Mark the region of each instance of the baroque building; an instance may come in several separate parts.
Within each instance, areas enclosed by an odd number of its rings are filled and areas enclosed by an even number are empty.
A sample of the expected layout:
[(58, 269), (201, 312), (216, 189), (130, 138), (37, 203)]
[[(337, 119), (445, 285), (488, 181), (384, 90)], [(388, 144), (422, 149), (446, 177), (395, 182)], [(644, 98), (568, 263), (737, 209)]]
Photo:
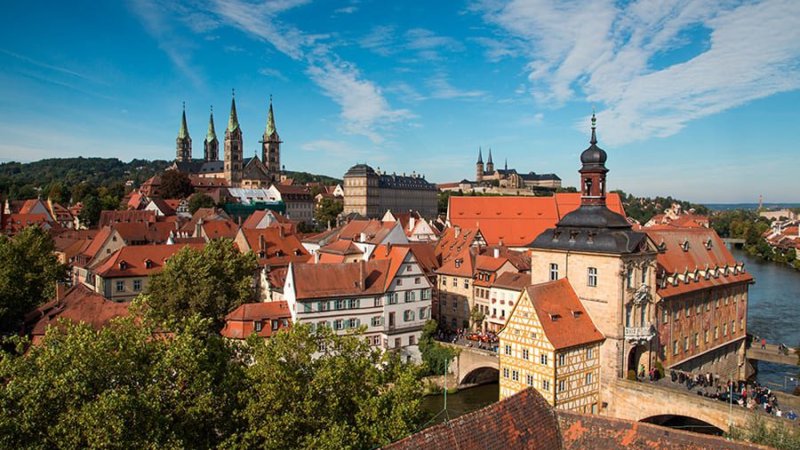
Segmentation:
[(377, 172), (371, 167), (366, 164), (357, 164), (349, 169), (344, 175), (344, 205), (343, 214), (347, 215), (353, 213), (369, 218), (380, 218), (389, 210), (396, 212), (418, 211), (424, 218), (433, 218), (437, 216), (438, 210), (437, 187), (418, 174), (413, 174), (409, 176), (383, 173)]
[(490, 185), (494, 184), (498, 187), (515, 189), (530, 188), (538, 187), (555, 189), (561, 187), (561, 179), (555, 173), (543, 174), (537, 174), (533, 172), (525, 173), (518, 173), (517, 170), (508, 168), (508, 161), (506, 160), (503, 169), (495, 169), (491, 149), (489, 149), (488, 158), (484, 166), (482, 155), (482, 149), (479, 148), (478, 159), (476, 163), (476, 167), (475, 184), (479, 186)]

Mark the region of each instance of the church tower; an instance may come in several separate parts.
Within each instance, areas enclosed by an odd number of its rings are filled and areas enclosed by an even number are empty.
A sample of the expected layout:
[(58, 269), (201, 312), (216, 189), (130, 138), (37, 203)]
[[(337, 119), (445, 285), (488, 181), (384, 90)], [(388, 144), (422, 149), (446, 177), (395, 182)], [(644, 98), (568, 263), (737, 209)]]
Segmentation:
[(192, 142), (188, 130), (185, 112), (185, 102), (183, 106), (182, 118), (180, 128), (176, 140), (176, 161), (182, 162), (184, 161), (192, 161)]
[(236, 111), (235, 97), (232, 97), (230, 116), (225, 134), (224, 149), (224, 172), (226, 180), (231, 187), (239, 187), (242, 177), (243, 165), (243, 145), (242, 132), (240, 128)]
[(481, 149), (479, 146), (479, 152), (478, 159), (476, 165), (476, 182), (480, 184), (483, 180), (484, 170), (484, 165), (482, 157)]
[(486, 166), (486, 170), (489, 174), (493, 174), (495, 169), (494, 168), (494, 164), (492, 159), (492, 155), (491, 148), (489, 148), (489, 153), (487, 162)]
[(591, 123), (591, 132), (590, 147), (583, 151), (581, 155), (582, 166), (580, 170), (581, 178), (581, 206), (606, 206), (606, 176), (608, 169), (604, 166), (607, 159), (607, 153), (597, 146), (596, 129), (596, 118), (593, 112)]
[(267, 122), (265, 131), (260, 142), (262, 145), (262, 161), (267, 170), (272, 182), (280, 181), (280, 173), (281, 169), (280, 160), (280, 146), (282, 142), (276, 129), (273, 110), (272, 99), (270, 95), (270, 101)]
[(218, 140), (215, 131), (213, 115), (213, 106), (211, 109), (208, 128), (207, 134), (204, 143), (204, 157), (205, 161), (218, 161), (219, 157)]

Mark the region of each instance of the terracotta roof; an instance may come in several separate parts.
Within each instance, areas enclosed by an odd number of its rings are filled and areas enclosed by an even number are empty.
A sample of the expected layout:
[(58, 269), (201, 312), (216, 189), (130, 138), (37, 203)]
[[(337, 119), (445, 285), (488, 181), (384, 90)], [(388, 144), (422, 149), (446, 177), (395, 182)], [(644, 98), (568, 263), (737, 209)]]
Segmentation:
[(492, 284), (493, 287), (512, 290), (520, 292), (524, 290), (531, 283), (531, 275), (526, 273), (505, 272), (497, 276)]
[[(270, 302), (246, 303), (239, 306), (225, 317), (226, 322), (224, 328), (220, 332), (222, 336), (234, 339), (245, 339), (255, 332), (258, 336), (266, 338), (271, 337), (273, 330), (272, 321), (276, 319), (276, 330), (288, 327), (291, 320), (291, 314), (287, 302), (283, 301)], [(255, 322), (261, 323), (262, 327), (260, 331), (255, 331)]]
[(388, 273), (386, 277), (386, 281), (385, 290), (389, 289), (392, 281), (395, 277), (402, 266), (408, 255), (411, 251), (409, 247), (405, 246), (389, 245), (383, 245), (376, 248), (372, 255), (374, 259), (382, 260), (383, 259), (391, 261)]
[(387, 237), (394, 227), (399, 225), (395, 222), (391, 222), (383, 223), (378, 220), (373, 219), (369, 220), (353, 220), (346, 224), (339, 232), (339, 239), (356, 240), (361, 240), (362, 232), (366, 238), (366, 242), (373, 244), (380, 244)]
[(435, 247), (433, 243), (425, 242), (412, 242), (408, 244), (396, 244), (399, 245), (405, 245), (409, 247), (418, 263), (426, 275), (433, 274), (440, 266), (435, 253)]
[(480, 255), (492, 255), (495, 249), (499, 250), (499, 255), (507, 259), (515, 268), (518, 272), (526, 272), (531, 270), (531, 259), (530, 252), (526, 251), (520, 251), (512, 250), (505, 246), (487, 246), (483, 247), (480, 247)]
[(447, 261), (464, 249), (470, 247), (477, 240), (482, 240), (482, 233), (476, 228), (461, 227), (458, 226), (445, 229), (436, 245), (435, 250), (436, 256), (442, 264)]
[(427, 428), (401, 440), (384, 447), (388, 450), (420, 449), (433, 450), (500, 450), (527, 449), (558, 450), (563, 448), (556, 413), (535, 389), (529, 388), (517, 394), (478, 410), (444, 423)]
[(37, 343), (45, 333), (48, 326), (55, 323), (59, 319), (63, 319), (87, 323), (97, 330), (105, 326), (114, 318), (127, 315), (129, 303), (120, 303), (107, 300), (102, 296), (90, 290), (82, 285), (78, 285), (67, 291), (63, 299), (50, 301), (30, 314), (29, 318), (39, 317), (32, 329), (33, 342)]
[(190, 175), (189, 177), (191, 181), (192, 186), (196, 188), (216, 188), (227, 187), (230, 185), (225, 178), (217, 177), (205, 177), (197, 175)]
[(157, 222), (151, 223), (134, 222), (130, 223), (117, 223), (110, 225), (120, 236), (126, 243), (135, 242), (144, 242), (156, 244), (165, 243), (169, 237), (171, 232), (176, 229), (175, 224), (168, 222)]
[(502, 256), (495, 258), (489, 255), (477, 255), (475, 258), (475, 269), (484, 271), (489, 272), (495, 272), (508, 262), (508, 260)]
[(303, 198), (307, 197), (308, 201), (312, 199), (310, 189), (305, 186), (289, 185), (280, 184), (276, 184), (272, 186), (279, 192), (283, 195), (287, 195), (303, 197)]
[(466, 247), (446, 261), (441, 266), (436, 272), (439, 274), (471, 278), (474, 273), (474, 263), (475, 256), (470, 247)]
[(526, 289), (528, 296), (531, 300), (545, 334), (547, 338), (556, 349), (564, 349), (575, 346), (601, 341), (606, 338), (598, 331), (566, 277), (558, 280), (529, 286)]
[(293, 271), (294, 287), (297, 299), (310, 299), (331, 297), (348, 296), (374, 295), (383, 293), (390, 264), (389, 260), (371, 260), (366, 262), (362, 261), (351, 263), (327, 264), (293, 264), (289, 267)]
[(311, 257), (298, 238), (294, 235), (284, 235), (279, 228), (267, 228), (265, 229), (241, 229), (240, 232), (245, 239), (250, 250), (255, 253), (261, 266), (287, 266), (290, 262), (300, 263), (307, 262)]
[(136, 210), (141, 207), (145, 197), (139, 192), (135, 191), (131, 193), (126, 205), (128, 209), (132, 209)]
[[(553, 228), (560, 219), (580, 206), (580, 193), (562, 193), (549, 197), (486, 197), (454, 196), (449, 198), (448, 218), (453, 226), (470, 227), (479, 228), (489, 246), (500, 244), (517, 247), (525, 246), (533, 241), (540, 234), (548, 228)], [(618, 194), (612, 193), (607, 196), (607, 205), (609, 209), (624, 216), (625, 214)]]
[(181, 231), (186, 231), (192, 233), (195, 231), (196, 224), (202, 219), (205, 223), (206, 221), (225, 220), (230, 220), (230, 218), (223, 210), (219, 210), (215, 208), (199, 208), (192, 216), (190, 220), (181, 227)]
[(38, 226), (47, 229), (52, 227), (49, 221), (48, 216), (44, 214), (13, 213), (3, 216), (2, 230), (7, 234), (15, 234), (21, 231), (28, 226)]
[(117, 223), (144, 222), (156, 222), (156, 215), (155, 211), (137, 210), (127, 210), (123, 211), (111, 210), (104, 210), (101, 213), (98, 225), (100, 227)]
[[(150, 200), (158, 209), (163, 214), (166, 216), (171, 216), (176, 213), (177, 205), (174, 206), (168, 202), (169, 201), (164, 199), (158, 198), (154, 198)], [(179, 203), (179, 199), (177, 202)]]
[(336, 255), (350, 255), (363, 254), (363, 251), (356, 246), (353, 242), (354, 241), (341, 239), (320, 248), (319, 251), (321, 253), (326, 253)]
[(291, 221), (281, 214), (277, 212), (269, 210), (257, 210), (252, 213), (244, 222), (242, 226), (244, 228), (256, 228), (266, 215), (270, 214), (275, 220), (271, 226), (275, 226), (275, 222), (282, 224), (291, 224)]
[[(656, 226), (643, 229), (659, 251), (657, 255), (658, 273), (660, 277), (678, 274), (693, 274), (695, 270), (702, 271), (719, 268), (733, 267), (739, 264), (713, 229), (707, 228), (678, 228), (670, 226)], [(718, 277), (710, 276), (707, 280), (705, 276), (699, 276), (695, 282), (692, 277), (688, 283), (679, 280), (677, 284), (668, 283), (663, 287), (659, 284), (656, 291), (663, 297), (671, 296), (706, 288), (733, 283), (750, 282), (754, 279), (748, 272), (731, 273), (727, 275), (722, 274)]]
[(205, 221), (201, 226), (206, 237), (209, 239), (228, 238), (233, 239), (236, 235), (239, 228), (237, 224), (229, 220), (214, 220), (212, 221)]
[(288, 271), (288, 267), (277, 267), (273, 268), (267, 272), (267, 279), (269, 283), (271, 290), (277, 290), (282, 292), (284, 287), (286, 278)]
[(201, 244), (177, 244), (175, 245), (139, 245), (122, 247), (107, 258), (94, 271), (96, 275), (105, 278), (112, 278), (142, 276), (140, 277), (150, 276), (161, 271), (169, 258), (182, 249), (188, 247), (194, 250), (200, 250), (205, 246)]
[(88, 261), (95, 257), (97, 253), (105, 242), (106, 242), (111, 235), (113, 231), (111, 227), (107, 226), (102, 227), (92, 240), (92, 242), (86, 249), (82, 254)]

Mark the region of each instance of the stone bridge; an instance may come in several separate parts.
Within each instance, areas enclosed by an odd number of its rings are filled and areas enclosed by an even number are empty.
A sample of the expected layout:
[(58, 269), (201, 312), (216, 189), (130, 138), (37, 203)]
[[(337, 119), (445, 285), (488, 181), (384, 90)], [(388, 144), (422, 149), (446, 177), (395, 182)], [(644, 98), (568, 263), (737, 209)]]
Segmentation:
[(499, 359), (497, 353), (491, 351), (485, 350), (442, 342), (439, 343), (459, 350), (459, 354), (453, 362), (450, 368), (450, 372), (455, 376), (459, 386), (463, 387), (499, 381)]
[[(607, 414), (613, 417), (635, 421), (643, 421), (659, 424), (663, 424), (666, 419), (673, 417), (686, 417), (700, 421), (713, 426), (723, 431), (729, 431), (729, 422), (736, 427), (744, 427), (755, 412), (734, 404), (731, 409), (730, 404), (714, 399), (709, 399), (687, 391), (646, 383), (617, 379), (610, 386), (610, 400)], [(762, 413), (765, 421), (777, 423), (780, 419)]]

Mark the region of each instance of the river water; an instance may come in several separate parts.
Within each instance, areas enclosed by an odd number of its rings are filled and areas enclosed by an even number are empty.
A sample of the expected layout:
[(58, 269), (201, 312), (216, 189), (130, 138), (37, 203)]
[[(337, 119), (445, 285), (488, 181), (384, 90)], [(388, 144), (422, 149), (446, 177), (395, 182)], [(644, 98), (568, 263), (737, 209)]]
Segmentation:
[[(782, 264), (764, 262), (748, 255), (744, 251), (734, 249), (733, 253), (737, 261), (744, 261), (746, 269), (754, 276), (756, 283), (749, 288), (748, 333), (766, 338), (771, 343), (782, 342), (791, 347), (800, 346), (800, 273)], [(499, 385), (494, 383), (463, 390), (447, 396), (447, 417), (451, 419), (483, 407), (497, 401), (499, 397)], [(763, 362), (759, 362), (758, 381), (775, 389), (790, 391), (794, 388), (794, 383), (789, 377), (797, 378), (799, 368)], [(432, 417), (443, 411), (444, 399), (442, 395), (426, 396), (422, 402), (423, 409)], [(446, 418), (443, 413), (431, 420), (430, 425), (442, 422)]]
[[(782, 264), (762, 261), (756, 257), (751, 257), (745, 251), (733, 249), (735, 259), (745, 262), (745, 267), (755, 278), (756, 283), (750, 286), (747, 330), (749, 334), (766, 338), (769, 343), (783, 343), (791, 347), (800, 347), (800, 272)], [(790, 376), (796, 380), (800, 368), (764, 362), (759, 362), (757, 380), (761, 383), (776, 389), (792, 391), (796, 382), (789, 379)]]

